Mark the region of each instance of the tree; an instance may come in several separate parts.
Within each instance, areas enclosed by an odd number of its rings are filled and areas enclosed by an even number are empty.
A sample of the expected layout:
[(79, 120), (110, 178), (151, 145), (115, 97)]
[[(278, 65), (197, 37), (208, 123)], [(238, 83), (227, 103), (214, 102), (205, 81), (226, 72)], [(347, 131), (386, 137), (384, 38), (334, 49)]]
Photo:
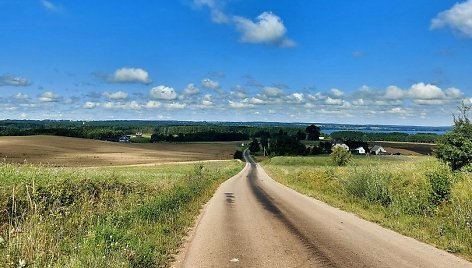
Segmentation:
[(234, 159), (243, 159), (243, 152), (239, 150), (236, 150), (233, 156)]
[(305, 140), (306, 136), (306, 133), (300, 130), (298, 130), (298, 132), (296, 134), (297, 140)]
[(454, 126), (451, 132), (448, 133), (438, 140), (437, 146), (435, 152), (437, 158), (445, 162), (450, 166), (452, 170), (458, 170), (471, 164), (472, 162), (472, 125), (470, 120), (468, 117), (468, 112), (472, 107), (472, 106), (468, 106), (463, 103), (459, 108), (459, 114), (456, 118), (454, 114)]
[(252, 141), (249, 145), (249, 150), (254, 153), (260, 151), (260, 146), (259, 141), (255, 138), (254, 137)]
[(340, 146), (336, 146), (332, 149), (332, 153), (329, 155), (331, 156), (331, 160), (338, 166), (344, 166), (348, 164), (351, 161), (352, 157), (351, 153)]
[(308, 135), (307, 139), (310, 140), (319, 140), (320, 134), (320, 128), (313, 124), (306, 128), (306, 131)]

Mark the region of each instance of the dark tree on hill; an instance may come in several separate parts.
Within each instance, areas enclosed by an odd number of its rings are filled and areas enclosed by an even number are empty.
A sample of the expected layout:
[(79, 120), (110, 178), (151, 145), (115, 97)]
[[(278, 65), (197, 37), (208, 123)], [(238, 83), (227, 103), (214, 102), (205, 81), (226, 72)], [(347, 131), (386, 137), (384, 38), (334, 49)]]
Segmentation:
[(249, 150), (252, 152), (259, 152), (260, 150), (260, 146), (259, 141), (255, 138), (254, 137), (252, 141), (249, 145)]
[(270, 152), (275, 154), (276, 155), (306, 155), (307, 151), (306, 146), (303, 144), (295, 137), (284, 134), (280, 135), (278, 135), (274, 138), (271, 138), (270, 143)]
[(296, 135), (298, 141), (299, 140), (305, 140), (306, 138), (306, 133), (300, 130), (299, 130)]
[(310, 140), (319, 140), (320, 134), (320, 128), (313, 124), (306, 128), (306, 132), (308, 135), (307, 139)]
[(436, 157), (444, 161), (454, 170), (458, 170), (472, 163), (472, 124), (468, 116), (468, 112), (472, 107), (463, 104), (459, 107), (460, 113), (458, 116), (454, 116), (454, 126), (452, 131), (446, 134), (438, 140), (437, 146), (435, 151)]

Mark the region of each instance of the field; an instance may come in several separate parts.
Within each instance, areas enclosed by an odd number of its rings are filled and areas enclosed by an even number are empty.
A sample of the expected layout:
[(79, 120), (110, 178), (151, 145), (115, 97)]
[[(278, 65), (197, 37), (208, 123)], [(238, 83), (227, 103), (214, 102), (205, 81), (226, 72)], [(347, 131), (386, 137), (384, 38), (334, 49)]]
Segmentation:
[(355, 157), (352, 163), (345, 167), (335, 167), (328, 156), (317, 157), (275, 157), (264, 161), (263, 166), (271, 177), (295, 190), (347, 211), (353, 212), (366, 219), (464, 257), (472, 261), (472, 192), (472, 174), (464, 171), (453, 173), (436, 159), (428, 156), (373, 156), (369, 157), (361, 156)]
[(147, 144), (124, 144), (94, 140), (75, 138), (52, 136), (14, 136), (12, 137), (0, 137), (0, 160), (9, 163), (20, 163), (45, 164), (57, 166), (101, 166), (147, 164), (177, 162), (207, 160), (223, 160), (232, 159), (235, 151), (239, 142), (186, 143), (178, 144), (163, 143)]
[(372, 147), (375, 145), (379, 145), (383, 147), (388, 153), (392, 154), (399, 153), (402, 155), (432, 155), (435, 144), (425, 143), (421, 143), (399, 142), (388, 142), (380, 141), (378, 142), (369, 142), (369, 146)]
[(66, 168), (43, 167), (34, 165), (0, 164), (0, 261), (0, 267), (159, 267), (168, 266), (182, 239), (202, 206), (212, 195), (220, 183), (239, 172), (244, 164), (240, 161), (232, 160), (189, 164), (130, 167)]

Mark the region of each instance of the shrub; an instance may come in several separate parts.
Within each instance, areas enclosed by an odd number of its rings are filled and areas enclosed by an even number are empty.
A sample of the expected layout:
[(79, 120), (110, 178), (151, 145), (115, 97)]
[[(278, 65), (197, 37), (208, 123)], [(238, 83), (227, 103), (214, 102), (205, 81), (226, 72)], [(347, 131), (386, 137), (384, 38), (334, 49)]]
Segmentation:
[(440, 139), (439, 138), (437, 147), (435, 151), (436, 157), (447, 163), (453, 170), (458, 170), (472, 163), (472, 124), (469, 119), (467, 113), (472, 107), (464, 104), (459, 108), (460, 112), (458, 117), (454, 117), (454, 127), (452, 131), (446, 134)]
[(344, 186), (346, 191), (351, 195), (360, 199), (362, 199), (370, 203), (377, 203), (386, 206), (390, 205), (392, 201), (388, 185), (390, 179), (389, 175), (379, 173), (374, 169), (369, 169), (362, 172), (355, 172), (353, 176), (345, 182)]
[(451, 179), (449, 173), (446, 169), (439, 169), (434, 171), (428, 172), (426, 175), (428, 178), (431, 185), (431, 189), (430, 196), (431, 204), (438, 205), (444, 201), (448, 200), (451, 193), (451, 185), (452, 187)]
[(239, 150), (235, 151), (235, 152), (233, 156), (234, 159), (242, 159), (243, 157), (243, 155), (242, 151)]
[(348, 164), (352, 159), (352, 156), (350, 152), (341, 147), (337, 147), (333, 148), (331, 155), (330, 154), (332, 162), (338, 166), (344, 166)]

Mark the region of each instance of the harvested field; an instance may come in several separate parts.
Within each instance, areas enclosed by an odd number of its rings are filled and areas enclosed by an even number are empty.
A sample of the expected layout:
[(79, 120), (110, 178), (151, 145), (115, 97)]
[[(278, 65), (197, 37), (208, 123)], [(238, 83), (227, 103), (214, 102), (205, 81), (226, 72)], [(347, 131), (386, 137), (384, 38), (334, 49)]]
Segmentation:
[(217, 160), (232, 159), (233, 154), (240, 142), (224, 142), (190, 143), (175, 144), (167, 143), (145, 144), (125, 144), (94, 140), (76, 138), (52, 136), (13, 136), (11, 137), (0, 137), (0, 159), (5, 162), (12, 163), (22, 163), (45, 164), (57, 166), (86, 166), (129, 165), (193, 161), (208, 160)]
[(399, 153), (403, 155), (431, 155), (436, 144), (422, 143), (397, 142), (375, 141), (377, 142), (369, 142), (369, 146), (371, 147), (375, 145), (379, 145), (383, 147), (387, 152), (392, 154)]

